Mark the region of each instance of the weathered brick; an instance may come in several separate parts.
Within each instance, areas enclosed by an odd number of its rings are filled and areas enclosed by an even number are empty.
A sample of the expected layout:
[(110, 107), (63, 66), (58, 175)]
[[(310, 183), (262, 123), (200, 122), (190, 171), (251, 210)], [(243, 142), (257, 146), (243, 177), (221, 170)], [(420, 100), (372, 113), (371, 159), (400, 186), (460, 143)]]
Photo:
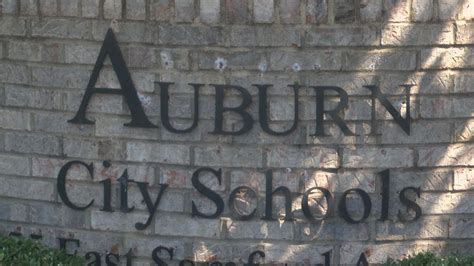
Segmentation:
[(420, 187), (422, 191), (446, 191), (450, 189), (452, 182), (452, 171), (446, 170), (412, 170), (408, 171), (403, 169), (397, 170), (390, 170), (390, 179), (391, 189), (393, 193), (398, 193), (409, 184), (414, 187)]
[(389, 21), (399, 21), (397, 22), (405, 21), (409, 21), (410, 19), (410, 2), (412, 1), (406, 0), (391, 0), (387, 1), (387, 8), (386, 13), (388, 22)]
[(188, 145), (166, 144), (161, 144), (138, 142), (127, 142), (127, 159), (132, 161), (153, 162), (157, 162), (171, 164), (188, 164), (190, 161), (190, 153)]
[(456, 76), (459, 81), (453, 81), (453, 76), (446, 72), (439, 72), (435, 74), (427, 73), (417, 73), (395, 74), (389, 74), (381, 76), (380, 89), (384, 94), (395, 95), (405, 95), (405, 87), (400, 85), (406, 84), (413, 85), (410, 89), (410, 94), (448, 94), (451, 90), (453, 86), (453, 83), (467, 82), (469, 80), (463, 81), (462, 75)]
[(5, 16), (1, 16), (0, 19), (0, 35), (24, 36), (26, 33), (26, 20), (18, 18), (18, 17)]
[(369, 231), (368, 224), (364, 223), (357, 224), (353, 225), (349, 224), (344, 224), (333, 221), (328, 222), (302, 225), (302, 239), (306, 241), (322, 241), (341, 240), (346, 241), (367, 240), (369, 237)]
[(7, 151), (11, 151), (23, 153), (35, 153), (42, 154), (59, 155), (61, 151), (60, 150), (60, 144), (58, 138), (53, 136), (40, 135), (38, 134), (33, 135), (21, 133), (5, 133), (5, 148)]
[(388, 221), (383, 223), (379, 222), (377, 223), (376, 232), (376, 238), (379, 240), (392, 240), (421, 239), (427, 239), (448, 238), (448, 221), (446, 218), (442, 219), (438, 218), (423, 218), (409, 223), (394, 222)]
[(145, 0), (129, 0), (127, 1), (126, 2), (126, 15), (127, 19), (138, 20), (145, 20), (146, 18), (146, 4)]
[(175, 20), (179, 22), (192, 22), (194, 19), (196, 15), (194, 3), (196, 1), (190, 0), (175, 0)]
[(424, 147), (418, 149), (419, 156), (418, 163), (419, 166), (472, 166), (474, 163), (474, 158), (472, 154), (474, 150), (474, 144), (453, 144), (451, 145), (446, 145), (431, 147)]
[(58, 110), (61, 106), (61, 98), (62, 94), (58, 92), (53, 90), (49, 90), (41, 89), (30, 87), (6, 86), (5, 91), (5, 105), (8, 106), (25, 107), (29, 107), (43, 109), (53, 109)]
[(317, 147), (311, 148), (300, 148), (284, 146), (282, 147), (273, 147), (269, 148), (266, 154), (267, 158), (267, 163), (269, 167), (274, 167), (285, 168), (289, 167), (306, 168), (336, 168), (339, 166), (337, 150), (333, 149)]
[(301, 173), (303, 177), (304, 186), (304, 190), (307, 190), (313, 187), (323, 187), (328, 189), (334, 193), (339, 192), (343, 192), (349, 189), (354, 188), (359, 188), (369, 193), (375, 192), (375, 182), (376, 176), (374, 172), (359, 170), (361, 171), (346, 171), (337, 173), (320, 171), (309, 172), (305, 170)]
[(105, 0), (103, 5), (104, 13), (104, 18), (109, 19), (118, 19), (122, 18), (122, 1), (112, 0)]
[[(308, 244), (286, 244), (278, 243), (276, 244), (265, 244), (264, 250), (266, 255), (265, 262), (267, 264), (271, 264), (288, 263), (288, 265), (297, 265), (306, 263), (311, 265), (324, 264), (324, 258), (321, 254), (329, 252), (333, 247), (322, 244), (324, 245)], [(331, 257), (331, 262), (334, 262), (334, 257)]]
[(362, 52), (358, 51), (352, 51), (349, 53), (345, 53), (343, 57), (344, 61), (343, 69), (350, 70), (414, 70), (416, 66), (416, 56), (414, 51), (407, 50), (405, 51), (395, 51), (389, 50), (385, 51), (366, 51)]
[(254, 22), (259, 23), (269, 23), (273, 22), (274, 18), (274, 0), (254, 0), (253, 3), (253, 8)]
[(301, 21), (300, 14), (300, 1), (286, 0), (280, 0), (279, 3), (279, 7), (280, 15), (279, 13), (281, 23), (288, 24), (293, 24), (298, 23)]
[(61, 15), (66, 16), (76, 17), (79, 16), (79, 4), (80, 0), (59, 0), (59, 11)]
[[(137, 223), (145, 223), (148, 218), (148, 213), (139, 213), (136, 211), (132, 213), (111, 212), (95, 211), (91, 211), (91, 228), (96, 229), (107, 231), (132, 232), (137, 232), (135, 225)], [(138, 231), (144, 234), (149, 234), (152, 227), (149, 227), (143, 231)]]
[(42, 57), (42, 47), (40, 44), (32, 42), (21, 42), (13, 41), (8, 43), (8, 58), (15, 60), (21, 60), (32, 61), (37, 62), (42, 60), (41, 55)]
[(159, 28), (159, 37), (158, 42), (159, 44), (178, 45), (219, 45), (224, 43), (224, 37), (221, 28), (217, 27), (200, 27), (196, 26), (174, 25), (166, 25), (168, 26), (160, 25)]
[[(82, 69), (75, 67), (67, 67), (63, 68), (59, 67), (51, 67), (33, 67), (32, 72), (33, 82), (35, 85), (48, 87), (71, 88), (79, 88), (84, 89), (87, 85), (90, 76), (90, 72), (88, 70)], [(78, 101), (77, 97), (74, 101)]]
[(27, 15), (32, 16), (37, 15), (38, 11), (37, 6), (37, 1), (39, 0), (20, 0), (20, 13), (23, 15)]
[[(123, 22), (119, 24), (119, 32), (116, 32), (116, 37), (119, 43), (152, 43), (156, 42), (157, 38), (157, 27), (151, 23), (138, 21), (134, 21), (132, 22)], [(93, 21), (92, 26), (92, 33), (93, 39), (102, 42), (111, 24), (107, 21)]]
[(412, 3), (412, 17), (413, 21), (419, 21), (424, 22), (429, 21), (433, 18), (434, 8), (434, 1), (430, 0), (414, 0)]
[(438, 6), (439, 12), (439, 19), (443, 21), (450, 20), (455, 20), (458, 14), (459, 14), (459, 10), (461, 9), (460, 0), (439, 0)]
[[(155, 227), (155, 234), (165, 236), (181, 236), (194, 237), (217, 238), (219, 237), (222, 230), (221, 225), (221, 221), (218, 219), (205, 219), (192, 217), (188, 215), (170, 214), (163, 214), (156, 218)], [(176, 223), (177, 219), (181, 222)]]
[(307, 5), (305, 9), (306, 14), (306, 22), (309, 23), (324, 23), (327, 21), (328, 17), (328, 5), (327, 0), (307, 0)]
[(414, 165), (413, 153), (410, 149), (406, 148), (395, 148), (361, 147), (356, 149), (344, 149), (343, 154), (343, 166), (350, 168), (361, 168), (365, 167), (368, 168), (372, 167), (389, 168), (393, 168), (410, 167)]
[(85, 17), (91, 18), (98, 17), (99, 15), (99, 0), (81, 0), (82, 2), (82, 16)]
[(229, 238), (234, 239), (270, 239), (287, 240), (291, 240), (294, 238), (294, 234), (293, 223), (289, 222), (285, 222), (281, 224), (277, 221), (273, 222), (263, 221), (229, 221), (227, 225)]
[(356, 8), (354, 0), (335, 0), (334, 3), (334, 19), (336, 23), (350, 23), (355, 21), (355, 8)]
[[(125, 251), (130, 249), (134, 250), (134, 255), (141, 257), (149, 257), (152, 252), (156, 247), (161, 246), (169, 248), (174, 248), (173, 259), (180, 260), (184, 259), (187, 254), (185, 254), (185, 241), (177, 240), (169, 240), (161, 238), (153, 237), (143, 237), (134, 235), (124, 238), (124, 242), (123, 247)], [(147, 265), (146, 263), (142, 265)]]
[(65, 44), (65, 62), (71, 64), (95, 64), (100, 50), (100, 45), (94, 45), (72, 44)]
[(154, 57), (155, 63), (159, 64), (162, 69), (177, 69), (182, 70), (189, 69), (190, 65), (189, 54), (187, 50), (180, 50), (160, 49), (154, 49)]
[(443, 48), (425, 49), (421, 50), (421, 67), (424, 69), (438, 69), (461, 68), (469, 68), (473, 66), (472, 59), (474, 55), (473, 51), (468, 48), (453, 48)]
[(445, 25), (443, 24), (438, 25), (426, 24), (408, 24), (402, 25), (398, 24), (390, 24), (384, 27), (382, 31), (382, 45), (400, 46), (415, 45), (425, 45), (448, 44), (454, 44), (454, 28), (452, 24)]
[(459, 13), (459, 18), (461, 19), (468, 20), (472, 20), (474, 17), (474, 1), (470, 0), (466, 0), (461, 3), (462, 4)]
[(233, 24), (243, 24), (247, 23), (250, 19), (249, 12), (247, 4), (248, 4), (248, 1), (242, 0), (224, 0), (224, 8), (227, 22)]
[(473, 140), (474, 138), (474, 120), (470, 120), (459, 122), (455, 122), (455, 128), (454, 137), (455, 141), (460, 142), (468, 142)]
[(220, 1), (218, 0), (203, 0), (201, 1), (200, 2), (200, 21), (204, 23), (211, 24), (219, 22), (220, 16)]
[(19, 6), (17, 0), (3, 0), (2, 5), (2, 13), (5, 14), (16, 14), (18, 11)]
[(457, 93), (465, 93), (474, 92), (474, 77), (473, 75), (465, 74), (460, 74), (455, 76), (454, 83), (454, 92)]
[(125, 124), (130, 122), (130, 118), (123, 118), (103, 116), (97, 116), (96, 121), (96, 126), (95, 135), (101, 137), (121, 137), (135, 139), (152, 139), (157, 140), (159, 136), (157, 131), (155, 130), (136, 128), (124, 126)]
[(153, 20), (162, 21), (166, 21), (170, 19), (170, 0), (152, 0), (150, 3), (150, 18)]
[(378, 40), (376, 32), (376, 29), (372, 27), (362, 26), (350, 27), (346, 26), (344, 27), (314, 28), (310, 28), (306, 33), (305, 42), (305, 46), (327, 46), (331, 47), (338, 46), (369, 46), (378, 45)]
[(15, 178), (0, 177), (0, 181), (4, 184), (0, 189), (0, 194), (1, 196), (17, 198), (38, 200), (53, 201), (56, 197), (55, 193), (55, 188), (52, 182), (47, 181), (31, 180)]
[(40, 11), (42, 15), (49, 16), (53, 16), (57, 15), (58, 10), (57, 1), (55, 0), (40, 0), (39, 4), (40, 6)]
[(470, 218), (452, 218), (450, 221), (449, 234), (450, 238), (473, 238), (474, 236), (473, 231), (474, 233), (474, 220)]
[(451, 125), (445, 122), (419, 121), (420, 122), (411, 123), (410, 134), (409, 136), (401, 129), (399, 125), (393, 122), (385, 123), (381, 126), (379, 126), (379, 132), (382, 136), (381, 137), (381, 143), (388, 144), (418, 143), (446, 143), (450, 142), (451, 138)]
[[(199, 69), (203, 69), (207, 70), (211, 69), (222, 70), (226, 69), (235, 70), (257, 70), (260, 62), (266, 58), (266, 54), (251, 51), (249, 52), (235, 52), (231, 53), (207, 52), (203, 52), (196, 54), (196, 58), (197, 64)], [(220, 66), (219, 62), (224, 62)]]
[(30, 166), (29, 159), (24, 156), (17, 156), (5, 155), (1, 154), (0, 157), (0, 172), (6, 175), (20, 175), (25, 176), (29, 175), (30, 171)]
[(8, 201), (4, 199), (3, 199), (1, 203), (0, 204), (0, 218), (7, 221), (26, 222), (28, 219), (28, 208), (29, 208), (28, 204), (16, 202)]
[(421, 117), (427, 118), (431, 118), (464, 117), (468, 118), (471, 117), (471, 110), (470, 106), (472, 106), (474, 100), (471, 98), (450, 98), (435, 97), (431, 98), (423, 98), (420, 103), (420, 113)]
[[(445, 216), (452, 214), (472, 214), (474, 210), (472, 203), (469, 199), (473, 195), (465, 192), (449, 193), (435, 193), (423, 192), (420, 198), (416, 200), (417, 204), (422, 208), (423, 214), (427, 215), (430, 214), (441, 214)], [(405, 212), (405, 207), (401, 207), (402, 212)], [(399, 204), (398, 202), (394, 204)]]
[(364, 253), (367, 259), (370, 264), (381, 264), (386, 263), (387, 259), (390, 258), (394, 259), (395, 258), (400, 259), (404, 258), (409, 255), (413, 255), (430, 250), (431, 252), (436, 247), (432, 245), (410, 244), (406, 242), (393, 242), (386, 244), (371, 244), (371, 245), (356, 243), (347, 243), (342, 245), (340, 249), (340, 259), (339, 263), (345, 265), (351, 265), (356, 264), (360, 257), (361, 253)]
[(470, 168), (462, 168), (454, 170), (454, 184), (453, 186), (454, 190), (468, 190), (473, 188), (474, 186), (474, 170)]
[(61, 206), (49, 204), (37, 204), (30, 204), (28, 212), (28, 220), (30, 223), (47, 225), (52, 226), (66, 226), (71, 229), (76, 228), (86, 228), (86, 217), (82, 214), (65, 206)]
[(20, 111), (8, 110), (0, 109), (0, 128), (5, 129), (22, 130), (27, 131), (31, 130), (30, 125), (30, 115), (28, 112)]
[(49, 132), (54, 133), (74, 134), (81, 135), (93, 135), (93, 126), (88, 125), (76, 124), (66, 122), (71, 119), (72, 116), (70, 114), (52, 113), (44, 113), (36, 112), (33, 116), (33, 127), (35, 131)]
[(301, 47), (301, 34), (299, 31), (295, 31), (294, 28), (286, 26), (279, 27), (269, 26), (255, 26), (251, 27), (247, 26), (233, 26), (230, 30), (230, 44), (233, 46), (292, 46)]
[(64, 38), (81, 39), (90, 38), (91, 30), (91, 22), (83, 20), (73, 20), (63, 19), (49, 18), (51, 19), (35, 20), (32, 21), (32, 36), (45, 37), (60, 38)]
[(383, 2), (378, 0), (361, 0), (360, 3), (360, 16), (362, 21), (367, 22), (371, 22), (380, 21), (382, 17), (382, 14)]
[(270, 57), (270, 66), (272, 70), (286, 70), (293, 71), (297, 72), (301, 70), (340, 70), (342, 62), (341, 61), (341, 53), (335, 51), (327, 50), (328, 51), (302, 52), (287, 52), (279, 51), (271, 52)]
[(63, 141), (63, 146), (64, 154), (69, 157), (83, 158), (92, 159), (98, 159), (98, 142), (90, 139), (70, 138), (65, 138)]
[(262, 167), (262, 149), (255, 147), (230, 147), (218, 145), (209, 145), (211, 146), (194, 147), (195, 164), (200, 166), (233, 167)]

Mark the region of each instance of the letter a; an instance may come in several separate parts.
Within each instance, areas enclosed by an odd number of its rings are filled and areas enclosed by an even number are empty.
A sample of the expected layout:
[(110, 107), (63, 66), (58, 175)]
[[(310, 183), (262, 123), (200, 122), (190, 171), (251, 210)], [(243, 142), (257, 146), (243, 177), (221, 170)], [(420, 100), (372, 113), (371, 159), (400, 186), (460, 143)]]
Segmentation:
[[(147, 128), (152, 128), (156, 127), (148, 119), (139, 100), (136, 89), (134, 85), (115, 36), (112, 29), (108, 29), (107, 33), (92, 73), (89, 80), (86, 90), (78, 111), (73, 119), (67, 121), (71, 123), (82, 124), (94, 124), (94, 122), (86, 118), (86, 113), (87, 107), (94, 93), (113, 94), (123, 95), (131, 113), (132, 119), (130, 123), (125, 124), (125, 126)], [(107, 55), (109, 55), (113, 68), (116, 74), (121, 87), (121, 89), (99, 88), (94, 87), (97, 81)]]

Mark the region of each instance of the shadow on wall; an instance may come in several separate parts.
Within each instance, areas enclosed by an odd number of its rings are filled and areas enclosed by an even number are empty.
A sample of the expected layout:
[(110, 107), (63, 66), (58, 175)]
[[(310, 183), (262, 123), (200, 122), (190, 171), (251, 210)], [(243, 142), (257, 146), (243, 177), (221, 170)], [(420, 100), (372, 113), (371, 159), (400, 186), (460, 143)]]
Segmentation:
[[(372, 170), (339, 170), (335, 172), (316, 171), (312, 172), (288, 170), (286, 177), (281, 177), (288, 183), (295, 183), (301, 193), (312, 187), (325, 187), (335, 194), (336, 204), (343, 191), (357, 187), (369, 192), (372, 200), (372, 213), (365, 222), (354, 225), (346, 223), (335, 213), (318, 223), (297, 222), (296, 230), (301, 230), (301, 240), (327, 241), (328, 245), (334, 245), (341, 258), (335, 263), (356, 264), (361, 253), (365, 254), (370, 263), (383, 263), (389, 257), (398, 258), (428, 250), (443, 254), (455, 252), (472, 255), (471, 246), (474, 242), (473, 191), (474, 179), (473, 158), (474, 154), (472, 108), (469, 101), (473, 91), (469, 87), (474, 77), (465, 67), (472, 67), (470, 51), (466, 46), (471, 44), (471, 39), (463, 23), (454, 24), (453, 18), (470, 19), (474, 14), (467, 13), (469, 1), (440, 1), (435, 4), (443, 6), (442, 12), (435, 14), (418, 14), (425, 23), (407, 24), (389, 22), (404, 16), (410, 22), (410, 14), (404, 1), (388, 0), (390, 8), (385, 16), (389, 21), (381, 24), (381, 46), (376, 42), (377, 52), (372, 46), (365, 56), (359, 57), (360, 65), (354, 65), (350, 69), (362, 69), (369, 65), (368, 72), (380, 73), (379, 85), (384, 93), (392, 96), (391, 101), (403, 115), (406, 104), (402, 84), (412, 85), (411, 92), (412, 133), (409, 137), (394, 123), (385, 121), (391, 118), (386, 111), (377, 109), (379, 135), (353, 139), (358, 144), (371, 144), (378, 151), (361, 159), (360, 164)], [(391, 169), (390, 210), (389, 219), (385, 222), (377, 221), (381, 213), (380, 202), (381, 180), (377, 173), (385, 169), (377, 165), (379, 152), (384, 152), (384, 147), (390, 150), (393, 146), (408, 148), (412, 156), (407, 158), (407, 168)], [(420, 205), (423, 213), (418, 220), (410, 222), (401, 222), (397, 215), (399, 210), (404, 217), (413, 217), (413, 211), (400, 204), (398, 199), (401, 188), (409, 186), (421, 187), (421, 194), (419, 198), (414, 194), (409, 197)], [(416, 70), (393, 74), (386, 70), (386, 62), (394, 59), (393, 51), (412, 51), (416, 56)], [(335, 23), (352, 23), (361, 11), (348, 8), (347, 1), (335, 1)], [(321, 192), (311, 194), (310, 200), (313, 213), (323, 216), (328, 205)], [(363, 207), (357, 197), (348, 196), (350, 215), (360, 218)], [(273, 252), (266, 257), (272, 261), (284, 261), (293, 256), (292, 251), (276, 248), (277, 252)], [(292, 230), (284, 223), (291, 223), (280, 219), (280, 228), (269, 228), (267, 223), (260, 223), (260, 231), (263, 237), (271, 230)], [(301, 200), (300, 196), (294, 198), (293, 211), (295, 217), (302, 219)], [(274, 211), (279, 212), (280, 217), (284, 216), (284, 199), (280, 197), (275, 201)], [(314, 249), (319, 255), (328, 250), (324, 248), (316, 249), (310, 245), (300, 245), (299, 249)], [(229, 231), (244, 224), (230, 222)], [(254, 209), (245, 199), (242, 208)], [(324, 143), (324, 138), (317, 138), (314, 143)], [(358, 134), (367, 133), (366, 129), (359, 128)], [(341, 142), (354, 137), (340, 137)], [(370, 101), (365, 101), (367, 109), (371, 108)], [(433, 24), (437, 16), (442, 22)], [(371, 73), (361, 73), (362, 78)], [(361, 0), (361, 7), (368, 1)], [(434, 3), (430, 1), (420, 1), (424, 3)]]

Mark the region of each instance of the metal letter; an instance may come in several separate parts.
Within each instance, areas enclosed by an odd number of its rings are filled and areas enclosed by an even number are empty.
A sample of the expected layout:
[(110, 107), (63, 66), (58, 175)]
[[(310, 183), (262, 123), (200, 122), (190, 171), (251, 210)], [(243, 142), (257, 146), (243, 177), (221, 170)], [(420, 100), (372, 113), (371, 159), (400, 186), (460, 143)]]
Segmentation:
[[(339, 203), (339, 210), (341, 213), (343, 218), (348, 222), (354, 224), (359, 223), (363, 221), (370, 215), (371, 207), (371, 203), (370, 196), (364, 191), (362, 189), (354, 188), (355, 189), (350, 189), (344, 192)], [(346, 204), (346, 199), (349, 193), (351, 193), (352, 192), (356, 192), (361, 198), (363, 202), (364, 208), (364, 212), (363, 216), (360, 220), (356, 220), (352, 219), (347, 211)]]
[(168, 90), (170, 85), (174, 83), (162, 82), (157, 82), (160, 88), (160, 110), (162, 123), (165, 128), (169, 131), (175, 133), (186, 133), (191, 131), (197, 127), (199, 116), (199, 88), (204, 84), (190, 84), (194, 89), (194, 104), (193, 102), (194, 109), (193, 122), (191, 126), (185, 129), (177, 129), (170, 124), (169, 117), (169, 92)]
[(252, 197), (256, 198), (257, 204), (256, 204), (258, 207), (258, 198), (256, 192), (251, 188), (247, 186), (239, 186), (232, 191), (229, 196), (229, 209), (231, 210), (238, 220), (243, 220), (243, 221), (251, 219), (255, 214), (257, 210), (256, 207), (250, 214), (244, 215), (240, 214), (235, 205), (235, 200), (236, 194), (240, 191), (244, 189), (250, 192), (251, 192)]
[[(251, 130), (254, 122), (250, 114), (245, 111), (251, 104), (252, 100), (250, 93), (245, 89), (239, 86), (229, 85), (219, 85), (211, 84), (211, 86), (214, 86), (216, 91), (215, 108), (215, 130), (210, 134), (235, 135), (241, 135), (246, 133)], [(224, 112), (234, 112), (238, 114), (242, 117), (243, 127), (236, 131), (225, 131), (223, 127)], [(240, 106), (234, 107), (224, 107), (224, 103), (225, 89), (234, 89), (240, 92), (242, 98), (242, 102)]]
[(298, 102), (299, 88), (302, 86), (294, 85), (289, 85), (289, 87), (293, 88), (294, 94), (295, 95), (294, 102), (294, 118), (293, 125), (287, 130), (281, 132), (277, 132), (271, 129), (269, 125), (268, 111), (267, 94), (267, 88), (273, 85), (253, 85), (258, 88), (259, 98), (259, 121), (263, 131), (271, 135), (275, 135), (280, 136), (287, 135), (296, 129), (298, 122), (298, 112), (299, 114)]
[[(138, 96), (130, 74), (125, 62), (119, 46), (112, 29), (108, 29), (103, 44), (91, 75), (83, 98), (78, 111), (73, 119), (69, 120), (70, 123), (83, 124), (94, 124), (94, 122), (86, 118), (86, 113), (87, 107), (94, 93), (113, 94), (123, 95), (130, 110), (132, 118), (130, 123), (125, 124), (125, 126), (135, 127), (150, 128), (156, 127), (148, 119), (144, 111)], [(109, 55), (113, 68), (116, 74), (121, 87), (121, 89), (99, 88), (94, 87), (97, 81), (107, 55)]]
[(272, 179), (273, 177), (272, 170), (268, 170), (265, 172), (266, 178), (265, 204), (265, 215), (261, 218), (264, 220), (275, 220), (272, 215), (272, 210), (273, 204), (272, 206), (273, 195), (280, 193), (285, 197), (285, 214), (284, 221), (293, 221), (292, 204), (292, 197), (291, 192), (288, 187), (281, 186), (272, 191)]
[(200, 182), (199, 177), (201, 172), (209, 172), (215, 175), (218, 181), (219, 186), (221, 184), (221, 180), (222, 170), (220, 169), (216, 171), (216, 170), (207, 167), (203, 167), (195, 171), (192, 176), (192, 183), (196, 190), (202, 194), (215, 203), (216, 207), (216, 211), (212, 214), (205, 214), (199, 211), (195, 204), (192, 200), (192, 216), (195, 216), (205, 218), (215, 218), (219, 216), (223, 212), (224, 208), (224, 201), (217, 193), (210, 189)]
[(78, 206), (72, 203), (68, 197), (67, 195), (66, 188), (66, 179), (67, 173), (71, 166), (75, 164), (79, 164), (85, 166), (89, 173), (91, 177), (92, 180), (93, 178), (93, 165), (92, 163), (88, 165), (85, 163), (81, 161), (71, 161), (67, 163), (60, 169), (57, 180), (57, 187), (58, 193), (61, 199), (65, 204), (67, 206), (72, 209), (77, 210), (84, 210), (91, 206), (94, 202), (94, 200), (91, 200), (90, 203), (85, 206)]
[[(332, 196), (331, 192), (324, 188), (320, 187), (313, 187), (304, 192), (301, 204), (303, 213), (310, 221), (317, 221), (322, 220), (329, 216), (332, 211), (334, 202), (333, 194)], [(327, 204), (327, 209), (325, 214), (321, 217), (314, 217), (314, 216), (311, 212), (308, 201), (309, 195), (313, 190), (318, 190), (322, 192), (326, 200)]]

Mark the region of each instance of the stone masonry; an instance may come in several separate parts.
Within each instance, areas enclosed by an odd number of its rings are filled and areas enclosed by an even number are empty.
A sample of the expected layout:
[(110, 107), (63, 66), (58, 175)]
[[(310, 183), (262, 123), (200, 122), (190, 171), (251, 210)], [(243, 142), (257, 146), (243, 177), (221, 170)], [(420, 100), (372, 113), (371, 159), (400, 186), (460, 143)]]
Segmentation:
[[(153, 265), (152, 252), (158, 246), (174, 248), (172, 264), (183, 260), (246, 263), (250, 253), (257, 250), (265, 252), (265, 258), (256, 257), (258, 262), (311, 264), (324, 263), (324, 253), (328, 253), (333, 264), (356, 264), (362, 254), (372, 263), (383, 263), (388, 257), (399, 258), (421, 251), (473, 253), (474, 231), (474, 0), (94, 0), (0, 0), (0, 230), (3, 234), (42, 235), (41, 242), (59, 248), (58, 238), (79, 239), (81, 246), (67, 246), (83, 255), (91, 251), (99, 252), (103, 264), (107, 253), (117, 254), (125, 266), (125, 254), (131, 250), (134, 265)], [(77, 112), (109, 26), (114, 31), (146, 114), (158, 128), (136, 128), (123, 126), (131, 120), (129, 109), (122, 95), (94, 94), (87, 110), (87, 117), (96, 122), (92, 125), (67, 123)], [(273, 84), (268, 93), (270, 127), (275, 130), (288, 129), (293, 121), (294, 95), (288, 85), (301, 85), (298, 128), (288, 136), (273, 136), (263, 132), (257, 120), (250, 132), (240, 136), (210, 134), (214, 127), (215, 92), (209, 84), (232, 84), (248, 89), (254, 100), (247, 111), (258, 120), (257, 89), (251, 84)], [(345, 190), (358, 187), (370, 195), (372, 207), (369, 217), (361, 223), (350, 224), (341, 217), (337, 208), (324, 221), (312, 222), (303, 218), (301, 204), (303, 192), (314, 186), (326, 188), (333, 194), (337, 204)], [(355, 136), (345, 136), (329, 116), (325, 137), (312, 136), (315, 130), (316, 95), (308, 86), (341, 86), (348, 94), (348, 107), (339, 113)], [(294, 220), (264, 221), (265, 169), (273, 170), (273, 187), (286, 186), (292, 191)], [(149, 183), (150, 198), (156, 199), (162, 184), (169, 184), (149, 227), (137, 231), (135, 224), (146, 220), (149, 214), (138, 185), (129, 184), (128, 200), (133, 212), (120, 212), (119, 179), (126, 168), (132, 180)], [(200, 90), (198, 127), (190, 133), (178, 134), (167, 131), (161, 123), (159, 81), (176, 83), (170, 89), (169, 115), (173, 126), (186, 128), (193, 120), (193, 93), (188, 83), (207, 84)], [(222, 183), (210, 175), (203, 175), (200, 180), (224, 199), (225, 207), (222, 215), (212, 219), (192, 217), (192, 201), (201, 211), (214, 212), (216, 205), (193, 188), (191, 176), (200, 166), (222, 170)], [(406, 104), (404, 84), (410, 84), (411, 133), (407, 135), (378, 101), (373, 107), (370, 92), (362, 86), (375, 84), (403, 116)], [(231, 191), (242, 185), (252, 187), (260, 197), (258, 202), (241, 198), (241, 206), (257, 205), (257, 216), (247, 221), (235, 220), (227, 202)], [(60, 167), (73, 160), (93, 163), (94, 180), (79, 166), (70, 169), (66, 186), (70, 200), (82, 206), (95, 199), (89, 208), (79, 212), (67, 207), (60, 198), (56, 184)], [(420, 197), (412, 197), (422, 209), (421, 218), (410, 222), (402, 222), (397, 214), (407, 215), (411, 213), (398, 199), (401, 189), (420, 186)], [(390, 202), (388, 219), (381, 222), (381, 180), (378, 173), (390, 168)], [(95, 87), (121, 88), (110, 62), (106, 62)], [(103, 212), (103, 180), (111, 180), (113, 212)], [(228, 130), (240, 128), (240, 116), (225, 116), (224, 125)], [(348, 210), (361, 214), (360, 198), (347, 197)], [(275, 196), (273, 210), (275, 216), (284, 213), (284, 198)], [(227, 93), (226, 105), (238, 105), (241, 100), (237, 94)], [(337, 103), (338, 97), (328, 96), (325, 100), (329, 109)], [(158, 255), (169, 263), (169, 254), (163, 251)], [(314, 200), (324, 205), (324, 200), (316, 195)]]

